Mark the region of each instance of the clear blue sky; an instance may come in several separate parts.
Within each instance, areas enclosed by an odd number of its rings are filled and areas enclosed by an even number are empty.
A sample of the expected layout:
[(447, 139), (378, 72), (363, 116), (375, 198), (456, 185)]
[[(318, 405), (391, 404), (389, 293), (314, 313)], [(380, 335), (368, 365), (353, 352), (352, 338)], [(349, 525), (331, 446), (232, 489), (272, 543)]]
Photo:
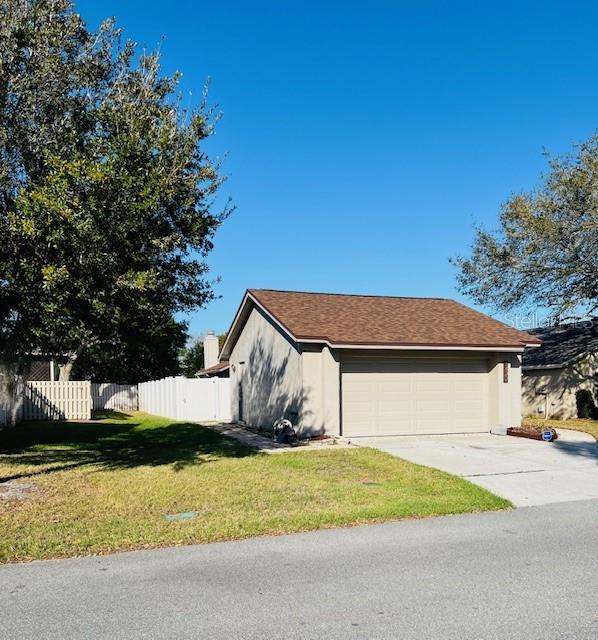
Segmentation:
[(75, 4), (92, 28), (104, 17), (114, 15), (127, 36), (152, 49), (160, 40), (165, 72), (182, 71), (182, 90), (198, 99), (205, 78), (212, 76), (210, 98), (225, 114), (209, 147), (212, 154), (228, 154), (223, 170), (230, 176), (222, 195), (231, 196), (238, 209), (217, 234), (209, 262), (220, 299), (190, 316), (191, 332), (226, 331), (246, 287), (258, 287), (375, 294), (453, 297), (459, 299), (449, 256), (468, 251), (474, 221), (493, 227), (500, 204), (513, 192), (533, 187), (546, 167), (542, 149), (559, 154), (598, 129), (598, 2), (392, 2), (184, 1), (158, 2), (81, 0)]

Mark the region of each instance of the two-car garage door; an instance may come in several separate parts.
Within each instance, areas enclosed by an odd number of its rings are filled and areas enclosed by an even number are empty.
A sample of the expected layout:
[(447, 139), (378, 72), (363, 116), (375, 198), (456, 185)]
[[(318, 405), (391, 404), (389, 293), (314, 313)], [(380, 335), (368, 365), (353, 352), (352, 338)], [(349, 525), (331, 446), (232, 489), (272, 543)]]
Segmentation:
[(342, 363), (342, 433), (346, 436), (398, 435), (482, 432), (488, 430), (488, 364), (486, 360), (453, 361), (431, 360), (395, 361), (381, 359), (351, 361)]

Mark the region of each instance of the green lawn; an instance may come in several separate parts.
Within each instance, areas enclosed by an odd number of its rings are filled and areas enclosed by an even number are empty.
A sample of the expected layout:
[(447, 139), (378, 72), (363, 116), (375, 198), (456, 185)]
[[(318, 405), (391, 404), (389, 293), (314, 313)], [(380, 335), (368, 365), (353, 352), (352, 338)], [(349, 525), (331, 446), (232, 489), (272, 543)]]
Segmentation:
[(551, 419), (545, 419), (533, 416), (531, 416), (524, 419), (524, 425), (534, 427), (540, 430), (545, 428), (566, 429), (570, 429), (585, 432), (593, 436), (598, 440), (598, 420), (582, 419), (557, 420)]
[[(108, 552), (118, 550), (215, 541), (395, 519), (507, 508), (511, 503), (459, 478), (403, 461), (373, 449), (364, 448), (304, 450), (272, 455), (257, 453), (204, 427), (136, 413), (131, 415), (115, 414), (90, 422), (55, 422), (20, 424), (15, 430), (0, 432), (0, 482), (10, 480), (37, 485), (25, 500), (0, 500), (0, 561), (4, 562)], [(198, 511), (196, 519), (169, 522), (164, 515)]]

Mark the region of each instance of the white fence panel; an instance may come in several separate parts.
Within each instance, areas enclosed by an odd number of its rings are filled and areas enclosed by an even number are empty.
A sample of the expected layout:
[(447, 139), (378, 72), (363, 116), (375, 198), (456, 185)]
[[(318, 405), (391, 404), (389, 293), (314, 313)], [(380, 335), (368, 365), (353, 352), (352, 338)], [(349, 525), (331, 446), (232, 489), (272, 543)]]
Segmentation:
[(91, 383), (92, 406), (93, 410), (99, 410), (110, 409), (117, 410), (134, 411), (138, 410), (138, 387), (134, 384), (96, 383)]
[(212, 380), (217, 381), (215, 388), (215, 401), (217, 408), (217, 412), (222, 422), (231, 422), (232, 418), (231, 409), (231, 388), (230, 379), (226, 378), (212, 378)]
[(203, 421), (212, 421), (229, 422), (231, 418), (230, 401), (230, 380), (223, 378), (202, 378), (192, 379), (181, 377), (171, 377), (165, 379), (146, 382), (138, 385), (139, 409), (148, 413), (173, 419), (198, 422)]
[(89, 381), (27, 381), (24, 386), (24, 397), (20, 416), (21, 420), (89, 420), (91, 416), (91, 390)]

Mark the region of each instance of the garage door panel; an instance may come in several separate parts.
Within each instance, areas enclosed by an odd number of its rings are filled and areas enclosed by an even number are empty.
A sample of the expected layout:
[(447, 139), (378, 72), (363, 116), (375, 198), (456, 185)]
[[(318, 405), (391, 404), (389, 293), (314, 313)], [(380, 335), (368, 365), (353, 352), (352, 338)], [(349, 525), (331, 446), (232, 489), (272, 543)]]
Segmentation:
[(470, 416), (477, 419), (482, 411), (484, 411), (486, 407), (485, 403), (482, 403), (479, 399), (475, 399), (470, 402), (468, 401), (456, 401), (454, 404), (454, 410), (457, 415), (463, 418)]
[(342, 374), (342, 407), (343, 433), (348, 436), (456, 433), (487, 431), (487, 364), (485, 360), (461, 362), (440, 362), (432, 361), (388, 362), (373, 361), (343, 363)]
[(378, 409), (378, 416), (391, 419), (395, 419), (397, 415), (406, 414), (410, 409), (410, 400), (405, 400), (401, 402), (394, 401), (396, 402), (389, 403), (383, 402), (379, 404)]
[(451, 385), (451, 380), (446, 376), (439, 374), (437, 375), (433, 373), (417, 373), (412, 375), (416, 384), (412, 385), (416, 388), (413, 390), (417, 393), (425, 394), (444, 393), (449, 392)]
[(427, 399), (416, 399), (414, 403), (414, 410), (420, 415), (440, 414), (445, 415), (451, 411), (451, 404), (448, 398), (444, 398), (436, 399), (431, 398)]
[(375, 435), (382, 436), (392, 436), (397, 435), (397, 429), (400, 431), (404, 430), (408, 431), (410, 427), (410, 423), (407, 421), (388, 421), (386, 422), (378, 422), (372, 425), (375, 430)]
[(395, 394), (409, 394), (412, 390), (412, 382), (403, 375), (384, 374), (378, 386), (380, 391)]
[[(447, 433), (451, 432), (451, 423), (444, 418), (437, 419), (430, 417), (426, 418), (416, 418), (413, 422), (414, 428), (408, 432), (411, 434), (430, 434)], [(401, 435), (400, 431), (392, 435)]]

